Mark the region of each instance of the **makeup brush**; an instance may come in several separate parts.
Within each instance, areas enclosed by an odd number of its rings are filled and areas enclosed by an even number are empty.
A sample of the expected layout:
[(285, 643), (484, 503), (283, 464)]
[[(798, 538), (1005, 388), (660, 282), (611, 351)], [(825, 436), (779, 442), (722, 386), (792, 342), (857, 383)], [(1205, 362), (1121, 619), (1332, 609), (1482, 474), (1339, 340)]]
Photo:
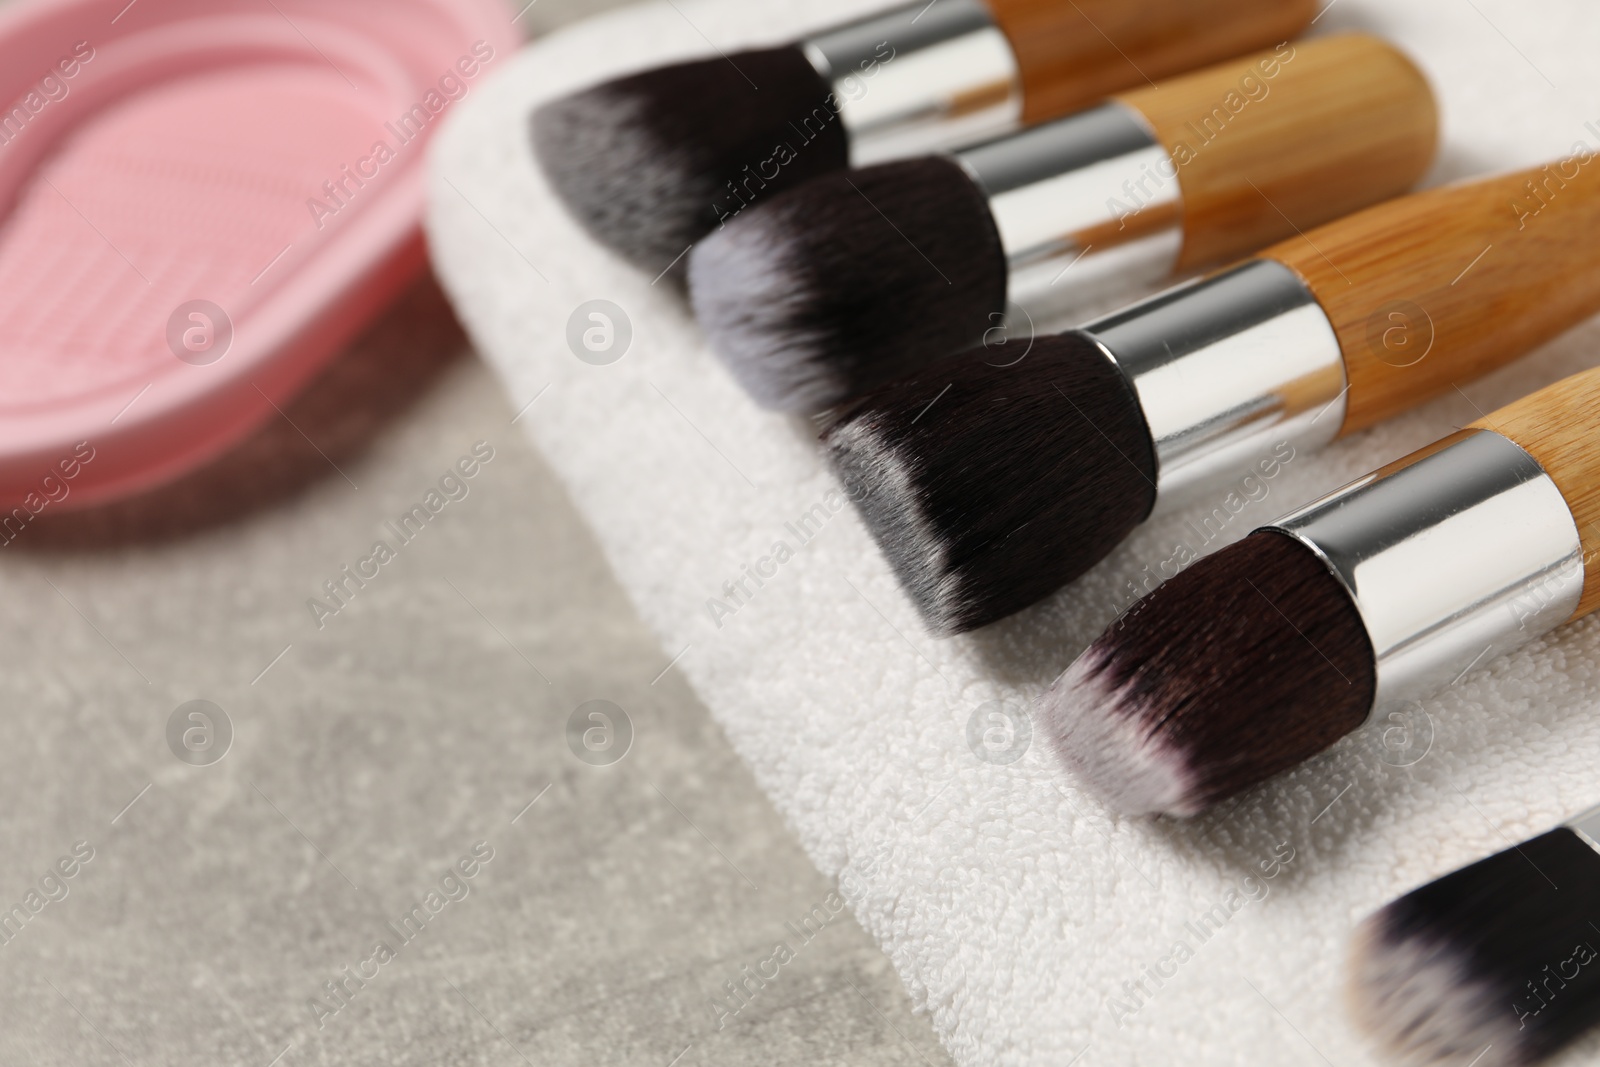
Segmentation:
[(669, 269), (705, 233), (755, 200), (828, 171), (968, 144), (1078, 109), (1121, 89), (1286, 40), (1304, 29), (1315, 12), (1312, 0), (916, 0), (785, 45), (665, 66), (606, 82), (542, 106), (532, 117), (532, 135), (538, 161), (569, 208), (594, 237), (653, 273)]
[(871, 394), (823, 436), (833, 465), (933, 633), (972, 630), (1034, 603), (1096, 564), (1153, 512), (1210, 492), (1226, 526), (1228, 490), (1215, 487), (1248, 471), (1270, 478), (1285, 463), (1511, 361), (1600, 310), (1600, 166), (1576, 156), (1546, 167), (1429, 191), (1392, 201), (1291, 239), (1232, 269), (1167, 291), (1070, 332), (951, 358)]
[(690, 256), (690, 295), (713, 347), (759, 404), (784, 410), (819, 410), (973, 344), (1004, 323), (1010, 303), (1029, 321), (1046, 320), (1090, 296), (1235, 257), (1407, 190), (1429, 166), (1436, 142), (1437, 110), (1426, 81), (1406, 56), (1379, 39), (1354, 33), (1284, 46), (1119, 96), (1096, 108), (946, 156), (928, 156), (823, 177), (765, 202), (712, 233)]
[(1350, 964), (1349, 999), (1355, 1018), (1390, 1054), (1409, 1063), (1512, 1067), (1544, 1060), (1600, 1021), (1600, 843), (1600, 808), (1595, 808), (1549, 832), (1456, 871), (1399, 898), (1369, 917), (1357, 931)]
[[(1040, 700), (1039, 716), (1065, 762), (1120, 812), (1192, 815), (1312, 756), (1369, 719), (1428, 696), (1477, 663), (1486, 663), (1600, 606), (1600, 576), (1590, 581), (1586, 566), (1600, 546), (1600, 368), (1558, 382), (1292, 513), (1190, 566), (1136, 604), (1069, 667)], [(1537, 316), (1541, 309), (1502, 298), (1489, 314), (1511, 318)], [(1572, 271), (1594, 273), (1594, 265), (1569, 266)]]

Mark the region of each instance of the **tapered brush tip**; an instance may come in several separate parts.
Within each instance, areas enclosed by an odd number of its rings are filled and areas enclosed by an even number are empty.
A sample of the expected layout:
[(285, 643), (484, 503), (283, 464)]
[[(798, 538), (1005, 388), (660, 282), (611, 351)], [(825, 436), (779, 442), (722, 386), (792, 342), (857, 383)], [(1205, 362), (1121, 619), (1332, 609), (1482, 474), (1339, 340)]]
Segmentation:
[(691, 253), (689, 271), (691, 300), (713, 348), (752, 397), (766, 407), (792, 411), (821, 411), (941, 357), (978, 343), (1005, 310), (1005, 258), (984, 196), (957, 163), (945, 157), (925, 157), (825, 176), (750, 208), (720, 227)]
[(1136, 604), (1095, 641), (1041, 699), (1039, 713), (1062, 760), (1110, 805), (1131, 814), (1193, 815), (1318, 753), (1365, 721), (1376, 689), (1372, 646), (1352, 597), (1317, 555), (1290, 537), (1268, 529), (1198, 561)]
[(1365, 920), (1353, 941), (1347, 995), (1355, 1021), (1398, 1061), (1415, 1064), (1473, 1064), (1477, 1067), (1510, 1067), (1540, 1061), (1600, 1021), (1600, 854), (1571, 829), (1561, 828), (1470, 865), (1403, 896)]
[(682, 262), (689, 247), (742, 205), (848, 164), (848, 140), (826, 84), (798, 48), (784, 47), (665, 66), (599, 84), (545, 104), (534, 112), (530, 126), (538, 164), (574, 216), (595, 238), (654, 274)]
[(1104, 712), (1117, 701), (1118, 693), (1107, 681), (1098, 657), (1085, 653), (1062, 674), (1040, 701), (1040, 718), (1045, 732), (1080, 778), (1093, 785), (1101, 799), (1119, 813), (1131, 815), (1167, 814), (1181, 816), (1195, 815), (1204, 807), (1204, 792), (1186, 751), (1153, 734), (1135, 717)]
[(1155, 461), (1149, 431), (1132, 390), (1116, 365), (1084, 334), (1068, 333), (974, 350), (938, 363), (870, 394), (823, 438), (829, 458), (886, 557), (932, 632), (952, 635), (986, 625), (1038, 601), (1100, 560), (1148, 514), (1155, 496)]

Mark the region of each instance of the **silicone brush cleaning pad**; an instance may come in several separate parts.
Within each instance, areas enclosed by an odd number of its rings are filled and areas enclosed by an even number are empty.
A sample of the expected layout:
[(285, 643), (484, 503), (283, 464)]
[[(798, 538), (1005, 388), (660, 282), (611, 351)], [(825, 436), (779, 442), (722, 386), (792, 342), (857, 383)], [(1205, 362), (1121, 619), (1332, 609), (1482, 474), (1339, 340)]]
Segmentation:
[(187, 0), (59, 0), (19, 5), (0, 18), (0, 427), (0, 541), (8, 541), (41, 509), (78, 507), (151, 486), (208, 459), (270, 417), (425, 264), (419, 228), (425, 145), (450, 110), (506, 58), (517, 42), (510, 12), (497, 0)]

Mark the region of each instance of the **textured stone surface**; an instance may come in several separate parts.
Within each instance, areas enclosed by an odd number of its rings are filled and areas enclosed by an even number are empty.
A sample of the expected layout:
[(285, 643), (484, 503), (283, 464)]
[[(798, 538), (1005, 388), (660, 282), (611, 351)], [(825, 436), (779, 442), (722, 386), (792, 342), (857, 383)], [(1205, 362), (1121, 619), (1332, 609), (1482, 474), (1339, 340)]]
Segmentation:
[[(5, 603), (0, 682), (8, 742), (0, 748), (0, 903), (20, 903), (58, 858), (86, 840), (94, 856), (0, 951), (0, 1063), (266, 1065), (288, 1045), (282, 1064), (666, 1064), (688, 1047), (679, 1064), (941, 1063), (942, 1054), (879, 951), (844, 911), (806, 945), (789, 930), (834, 890), (801, 854), (701, 706), (634, 615), (561, 489), (510, 422), (514, 412), (461, 337), (437, 288), (425, 280), (282, 418), (221, 462), (170, 488), (120, 506), (35, 522), (0, 558)], [(319, 630), (305, 601), (388, 531), (479, 440), (495, 452), (454, 501)], [(637, 735), (626, 757), (606, 768), (581, 764), (567, 747), (566, 720), (579, 703), (599, 697), (624, 708)], [(208, 767), (181, 764), (164, 736), (173, 709), (198, 697), (222, 707), (236, 733), (228, 753)], [(408, 945), (389, 928), (481, 840), (495, 855)], [(723, 985), (771, 956), (775, 940), (788, 940), (797, 955), (719, 1033), (710, 1004)], [(397, 954), (333, 1015), (310, 1008), (323, 983), (361, 965), (383, 939)]]

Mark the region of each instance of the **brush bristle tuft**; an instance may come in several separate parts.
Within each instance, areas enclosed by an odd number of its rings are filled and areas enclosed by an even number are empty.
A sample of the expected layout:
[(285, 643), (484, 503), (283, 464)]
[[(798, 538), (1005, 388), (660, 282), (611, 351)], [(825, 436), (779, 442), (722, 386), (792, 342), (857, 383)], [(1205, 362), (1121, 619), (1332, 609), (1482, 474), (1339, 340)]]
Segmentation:
[(608, 82), (545, 104), (533, 114), (532, 133), (536, 156), (544, 172), (579, 222), (597, 239), (652, 273), (664, 271), (698, 240), (747, 200), (767, 196), (848, 164), (848, 140), (838, 115), (828, 106), (830, 89), (798, 48), (786, 47), (661, 67)]
[(1124, 376), (1093, 343), (1078, 333), (1035, 338), (1025, 356), (998, 367), (999, 349), (978, 349), (947, 359), (872, 394), (824, 436), (829, 458), (884, 553), (934, 634), (954, 634), (982, 626), (1027, 607), (1081, 574), (1116, 546), (1148, 513), (1154, 499), (1155, 468), (1151, 440), (1142, 414)]
[(979, 343), (1005, 309), (1006, 265), (987, 200), (965, 172), (949, 158), (927, 157), (825, 176), (750, 209), (707, 238), (691, 255), (689, 278), (695, 310), (713, 346), (751, 396), (766, 407), (791, 411), (821, 411), (938, 358)]
[(1198, 561), (1133, 606), (1082, 654), (1041, 699), (1041, 714), (1063, 760), (1113, 807), (1130, 814), (1193, 815), (1318, 753), (1361, 724), (1370, 712), (1375, 689), (1374, 655), (1359, 612), (1345, 588), (1310, 549), (1288, 536), (1264, 530)]
[(1600, 854), (1569, 828), (1561, 828), (1475, 863), (1399, 898), (1367, 919), (1358, 932), (1351, 958), (1349, 997), (1356, 1020), (1396, 1059), (1413, 1064), (1474, 1064), (1478, 1067), (1513, 1067), (1546, 1058), (1600, 1020)]

